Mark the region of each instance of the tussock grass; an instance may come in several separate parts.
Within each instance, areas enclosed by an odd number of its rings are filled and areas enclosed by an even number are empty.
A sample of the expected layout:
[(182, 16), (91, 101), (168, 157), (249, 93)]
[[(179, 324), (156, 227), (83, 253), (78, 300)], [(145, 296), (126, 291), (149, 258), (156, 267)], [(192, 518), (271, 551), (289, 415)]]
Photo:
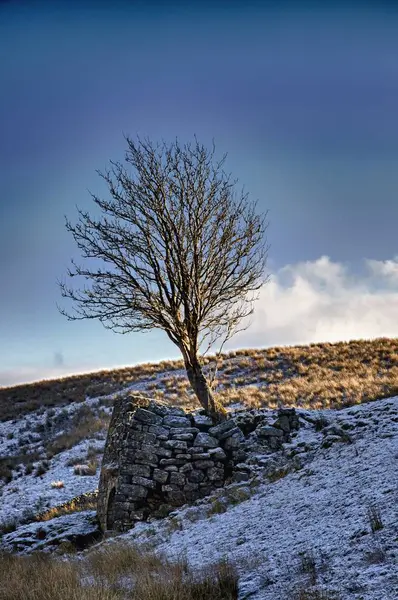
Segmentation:
[(376, 504), (372, 504), (367, 507), (367, 514), (370, 526), (371, 526), (372, 534), (384, 528), (384, 524), (382, 518), (380, 507)]
[(47, 521), (63, 515), (88, 510), (96, 510), (97, 505), (98, 491), (94, 492), (89, 492), (76, 497), (60, 505), (55, 506), (48, 509), (47, 510), (36, 515), (34, 520), (39, 521)]
[(225, 560), (205, 570), (193, 572), (184, 560), (172, 564), (165, 559), (151, 554), (146, 554), (127, 544), (113, 544), (88, 553), (84, 559), (78, 561), (71, 557), (66, 562), (47, 554), (32, 554), (28, 556), (19, 556), (8, 554), (0, 554), (0, 600), (236, 600), (238, 581), (235, 568)]
[[(216, 392), (218, 399), (227, 405), (238, 402), (253, 408), (265, 406), (272, 408), (280, 406), (299, 406), (312, 409), (327, 408), (340, 408), (398, 394), (398, 338), (379, 338), (372, 340), (354, 340), (349, 342), (325, 343), (257, 349), (242, 349), (222, 354), (219, 360)], [(148, 379), (146, 391), (154, 399), (165, 400), (188, 409), (198, 408), (198, 404), (186, 378), (171, 372), (185, 369), (182, 359), (154, 364), (147, 363), (128, 368), (98, 372), (0, 389), (0, 420), (12, 419), (41, 407), (60, 406), (73, 402), (82, 402), (88, 394), (93, 396), (115, 392), (132, 383)], [(201, 360), (207, 372), (214, 370), (215, 356), (207, 356)], [(157, 379), (155, 377), (169, 370), (170, 375)]]

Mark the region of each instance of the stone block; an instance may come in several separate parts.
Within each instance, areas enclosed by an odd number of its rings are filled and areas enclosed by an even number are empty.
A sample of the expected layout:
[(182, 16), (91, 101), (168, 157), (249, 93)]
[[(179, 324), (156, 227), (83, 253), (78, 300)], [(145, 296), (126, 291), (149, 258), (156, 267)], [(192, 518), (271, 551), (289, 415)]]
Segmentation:
[(149, 432), (155, 434), (158, 439), (163, 440), (167, 440), (169, 436), (170, 432), (170, 429), (162, 426), (160, 425), (153, 425), (149, 427)]
[(173, 440), (188, 441), (192, 441), (194, 438), (194, 434), (190, 433), (182, 433), (180, 434), (174, 434), (172, 437)]
[(209, 429), (209, 434), (219, 439), (222, 435), (237, 426), (233, 419), (229, 419)]
[(163, 442), (164, 447), (168, 448), (169, 449), (183, 450), (187, 450), (188, 446), (186, 441), (173, 440), (169, 440), (165, 442)]
[(139, 422), (148, 425), (161, 425), (164, 419), (159, 415), (157, 415), (150, 411), (140, 407), (136, 411), (134, 415), (134, 419)]
[(219, 444), (218, 439), (205, 432), (201, 432), (197, 434), (197, 435), (194, 442), (194, 446), (197, 446), (205, 448), (205, 449), (210, 448), (215, 448), (219, 446)]
[(213, 467), (208, 469), (206, 473), (209, 480), (211, 481), (222, 480), (224, 477), (224, 470)]
[(283, 438), (283, 431), (280, 429), (270, 426), (263, 426), (256, 429), (256, 432), (259, 437), (266, 438), (272, 437)]
[(186, 478), (185, 477), (182, 473), (177, 472), (175, 473), (171, 473), (170, 478), (170, 484), (180, 486), (178, 487), (182, 487), (184, 486), (186, 482)]
[(204, 452), (202, 453), (194, 454), (190, 455), (192, 456), (192, 460), (207, 460), (211, 458), (211, 454), (207, 452), (208, 453)]
[(136, 431), (132, 431), (128, 434), (127, 438), (127, 442), (130, 447), (130, 445), (131, 441), (136, 441), (149, 445), (154, 445), (156, 442), (156, 435), (152, 433)]
[(191, 482), (187, 482), (184, 486), (183, 490), (186, 491), (193, 491), (199, 489), (199, 484), (197, 483)]
[(168, 415), (163, 418), (163, 425), (172, 428), (190, 428), (191, 426), (191, 421), (189, 418), (181, 416)]
[(210, 460), (197, 460), (199, 461), (194, 461), (194, 467), (197, 469), (207, 469), (215, 466), (215, 465), (214, 461)]
[(180, 506), (186, 502), (186, 497), (183, 491), (179, 490), (173, 490), (168, 493), (168, 498), (169, 502), (175, 506)]
[(158, 482), (164, 484), (167, 482), (169, 475), (170, 474), (166, 471), (158, 469), (154, 469), (153, 474), (153, 480)]
[(244, 471), (237, 471), (233, 473), (232, 477), (232, 481), (237, 482), (241, 482), (249, 480), (250, 476), (250, 475), (248, 472)]
[(179, 487), (177, 485), (173, 484), (174, 485), (168, 484), (164, 485), (162, 485), (162, 488), (161, 488), (163, 492), (168, 492), (179, 491)]
[(150, 477), (151, 470), (149, 465), (135, 464), (126, 464), (121, 467), (120, 473), (124, 475), (124, 474), (140, 476), (145, 477)]
[(140, 485), (147, 488), (151, 489), (155, 489), (156, 485), (152, 479), (147, 478), (139, 476), (133, 476), (131, 480), (132, 485), (133, 484)]
[(191, 463), (187, 463), (185, 464), (179, 468), (179, 472), (184, 473), (184, 474), (189, 472), (193, 470), (193, 467)]
[(175, 428), (170, 428), (170, 435), (172, 436), (187, 433), (191, 433), (195, 435), (200, 432), (198, 428), (190, 427), (183, 428), (177, 427)]
[(242, 440), (246, 439), (242, 431), (239, 427), (235, 427), (231, 429), (221, 434), (220, 434), (219, 438), (220, 442), (225, 440), (233, 436), (239, 436)]
[(163, 467), (171, 465), (178, 466), (182, 466), (184, 463), (184, 461), (179, 460), (175, 458), (163, 458), (165, 459), (161, 459), (159, 464)]
[(208, 431), (213, 425), (213, 420), (209, 417), (205, 415), (194, 415), (193, 418), (193, 422), (194, 426), (198, 428), (201, 431)]
[(133, 430), (142, 431), (142, 425), (138, 422), (133, 421), (129, 422), (129, 428)]
[(290, 433), (290, 424), (288, 416), (284, 415), (282, 415), (278, 417), (278, 418), (273, 424), (272, 426), (282, 430), (282, 431), (286, 433)]
[(142, 449), (138, 449), (135, 454), (134, 458), (136, 462), (142, 464), (146, 464), (155, 467), (158, 465), (158, 458), (156, 454), (147, 450)]
[(194, 483), (198, 483), (202, 482), (205, 478), (205, 475), (203, 471), (198, 470), (194, 470), (189, 473), (188, 472), (187, 478), (190, 482)]
[(165, 458), (171, 458), (172, 456), (172, 450), (160, 446), (153, 449), (153, 452), (158, 456)]
[(142, 510), (134, 510), (129, 513), (129, 516), (132, 521), (143, 521), (145, 518), (145, 512)]
[(243, 434), (239, 429), (239, 433), (236, 433), (230, 437), (227, 438), (224, 443), (224, 448), (226, 451), (233, 450), (237, 449), (245, 439)]
[(148, 491), (146, 487), (139, 485), (128, 485), (126, 484), (119, 487), (120, 493), (130, 500), (131, 499), (132, 501), (139, 500), (146, 498)]
[(212, 459), (219, 461), (223, 461), (227, 459), (227, 455), (226, 454), (222, 448), (218, 447), (218, 448), (209, 449), (209, 454)]

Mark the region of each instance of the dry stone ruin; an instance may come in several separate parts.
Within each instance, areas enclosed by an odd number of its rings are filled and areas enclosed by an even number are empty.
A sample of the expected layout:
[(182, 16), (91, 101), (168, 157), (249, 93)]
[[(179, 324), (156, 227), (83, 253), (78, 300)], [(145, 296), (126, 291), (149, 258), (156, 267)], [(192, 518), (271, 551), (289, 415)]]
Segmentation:
[(130, 529), (135, 522), (163, 516), (175, 507), (195, 501), (208, 495), (216, 488), (224, 486), (226, 482), (239, 481), (248, 477), (244, 463), (247, 456), (245, 448), (245, 434), (256, 429), (257, 435), (265, 441), (271, 449), (278, 449), (298, 422), (293, 410), (280, 411), (278, 422), (273, 427), (261, 426), (261, 421), (253, 417), (239, 422), (233, 418), (216, 425), (206, 414), (188, 414), (182, 409), (170, 407), (142, 396), (132, 395), (117, 399), (114, 407), (106, 444), (100, 476), (98, 503), (98, 518), (103, 531), (111, 530), (122, 531)]

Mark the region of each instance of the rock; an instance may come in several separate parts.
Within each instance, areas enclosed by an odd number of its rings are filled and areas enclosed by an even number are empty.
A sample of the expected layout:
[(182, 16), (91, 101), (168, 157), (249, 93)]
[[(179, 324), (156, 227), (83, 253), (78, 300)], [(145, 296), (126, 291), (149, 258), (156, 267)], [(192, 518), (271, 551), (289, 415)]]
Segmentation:
[(157, 437), (154, 433), (136, 431), (132, 431), (127, 437), (127, 442), (129, 445), (130, 441), (136, 441), (149, 445), (155, 445)]
[(209, 434), (217, 438), (218, 439), (222, 439), (221, 436), (225, 433), (236, 427), (236, 423), (233, 419), (229, 419), (209, 429)]
[(169, 449), (187, 450), (188, 446), (186, 441), (173, 440), (169, 440), (165, 442), (164, 443), (164, 447), (168, 448)]
[(16, 531), (2, 535), (2, 547), (3, 551), (14, 552), (22, 552), (25, 554), (38, 551), (62, 551), (62, 547), (63, 543), (68, 542), (74, 550), (82, 550), (93, 542), (98, 541), (102, 538), (102, 533), (98, 527), (98, 523), (96, 517), (96, 512), (92, 510), (87, 510), (76, 513), (64, 515), (44, 522), (35, 522), (18, 527)]
[(139, 476), (133, 476), (131, 479), (131, 484), (134, 484), (142, 486), (146, 488), (150, 488), (152, 489), (156, 487), (156, 485), (152, 479), (147, 478)]
[(187, 463), (185, 464), (179, 468), (179, 472), (184, 473), (184, 474), (189, 472), (193, 470), (193, 467), (191, 463)]
[(140, 500), (144, 498), (148, 495), (148, 489), (141, 485), (132, 485), (124, 484), (119, 486), (120, 493), (129, 498), (133, 500)]
[(249, 480), (250, 476), (249, 472), (237, 471), (233, 473), (232, 477), (232, 481), (236, 482), (240, 482)]
[(202, 453), (194, 454), (191, 455), (193, 461), (194, 460), (207, 460), (211, 458), (211, 455), (208, 451), (207, 453), (203, 452)]
[(190, 433), (183, 433), (181, 434), (174, 434), (172, 437), (173, 440), (188, 441), (190, 441), (194, 439), (194, 434)]
[(182, 487), (185, 485), (186, 481), (186, 477), (181, 473), (171, 473), (170, 479), (170, 483), (173, 484), (178, 485), (176, 486)]
[(236, 429), (239, 430), (235, 432), (232, 436), (227, 438), (224, 443), (223, 446), (226, 451), (238, 449), (241, 444), (244, 440), (244, 435), (242, 431), (238, 428)]
[(180, 416), (168, 415), (163, 418), (163, 425), (172, 428), (190, 428), (191, 426), (191, 422), (189, 418)]
[(265, 419), (265, 415), (257, 415), (253, 413), (245, 413), (242, 415), (238, 415), (235, 419), (237, 426), (241, 429), (245, 436), (249, 435), (252, 432), (256, 429), (261, 422)]
[(142, 423), (153, 425), (161, 425), (163, 420), (161, 416), (157, 415), (152, 412), (142, 408), (138, 408), (134, 415), (134, 419)]
[(150, 433), (154, 433), (159, 440), (167, 440), (169, 436), (171, 430), (167, 428), (160, 425), (152, 425), (148, 428)]
[(206, 469), (210, 467), (214, 467), (215, 465), (214, 461), (210, 460), (197, 460), (199, 461), (194, 461), (194, 467), (197, 469)]
[(174, 506), (180, 506), (186, 502), (186, 497), (183, 491), (178, 490), (174, 490), (170, 492), (169, 491), (168, 496), (169, 502)]
[(167, 482), (169, 475), (170, 474), (166, 471), (158, 469), (154, 469), (153, 474), (153, 479), (158, 482), (165, 484)]
[(187, 428), (181, 427), (173, 427), (169, 430), (171, 436), (188, 433), (192, 433), (195, 436), (198, 432), (199, 434), (199, 429), (195, 427), (185, 427)]
[(149, 465), (137, 464), (128, 464), (124, 466), (123, 466), (120, 471), (122, 475), (135, 475), (145, 477), (150, 477), (151, 470)]
[(262, 426), (264, 427), (259, 427), (256, 431), (257, 435), (260, 437), (265, 438), (274, 437), (279, 438), (283, 438), (283, 431), (274, 427), (270, 426)]
[(173, 450), (162, 447), (155, 447), (157, 448), (153, 448), (153, 451), (157, 456), (165, 458), (169, 458), (172, 457), (172, 451)]
[(158, 464), (158, 458), (156, 454), (152, 452), (145, 450), (140, 449), (142, 450), (137, 450), (135, 454), (135, 460), (137, 463), (144, 464), (148, 464), (148, 465), (156, 467)]
[(213, 425), (213, 420), (209, 417), (205, 415), (201, 415), (199, 414), (193, 416), (193, 423), (195, 427), (196, 427), (201, 431), (205, 431), (207, 432)]
[(198, 483), (203, 481), (205, 477), (205, 475), (202, 471), (198, 470), (193, 470), (187, 475), (187, 479), (191, 482), (194, 483)]
[(215, 448), (209, 449), (208, 453), (211, 458), (215, 460), (219, 460), (223, 461), (227, 459), (227, 455), (226, 454), (222, 448), (218, 447), (219, 448)]
[(161, 459), (159, 464), (163, 467), (172, 465), (177, 466), (177, 465), (182, 466), (184, 463), (184, 461), (182, 461), (176, 458), (164, 458), (166, 459)]
[(218, 440), (214, 437), (205, 432), (201, 432), (197, 434), (197, 435), (194, 442), (194, 446), (201, 446), (204, 448), (215, 448), (219, 446), (219, 444)]
[(281, 429), (282, 431), (286, 433), (290, 433), (290, 424), (288, 416), (282, 415), (273, 423), (273, 427)]
[(224, 478), (224, 469), (221, 469), (213, 467), (207, 470), (207, 475), (210, 481), (223, 480)]

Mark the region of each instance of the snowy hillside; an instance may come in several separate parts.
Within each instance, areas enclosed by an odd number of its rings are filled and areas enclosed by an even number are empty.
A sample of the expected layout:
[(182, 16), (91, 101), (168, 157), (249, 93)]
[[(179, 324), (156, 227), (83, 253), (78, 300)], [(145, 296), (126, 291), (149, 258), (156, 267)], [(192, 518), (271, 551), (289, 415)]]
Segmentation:
[[(300, 429), (291, 442), (278, 452), (253, 450), (250, 460), (251, 479), (233, 484), (205, 499), (175, 511), (167, 518), (138, 525), (128, 533), (103, 542), (101, 546), (124, 540), (138, 544), (142, 549), (164, 554), (173, 560), (184, 556), (194, 568), (213, 564), (224, 556), (237, 565), (239, 576), (239, 600), (278, 600), (294, 598), (377, 600), (393, 600), (398, 594), (398, 396), (339, 410), (297, 410), (300, 420)], [(74, 539), (73, 535), (95, 532), (94, 511), (72, 512), (35, 523), (34, 515), (96, 489), (106, 429), (91, 423), (107, 423), (114, 394), (61, 408), (36, 411), (18, 420), (0, 422), (0, 456), (25, 457), (24, 466), (12, 468), (10, 477), (4, 476), (1, 485), (0, 521), (3, 534), (0, 542), (5, 549), (26, 551), (40, 549), (54, 550), (60, 539)], [(74, 415), (90, 424), (88, 437), (71, 444), (68, 426)], [(82, 476), (80, 468), (91, 461), (94, 465), (90, 473)], [(64, 435), (67, 448), (63, 449), (53, 444)], [(312, 590), (314, 595), (300, 596), (301, 590)], [(141, 384), (129, 388), (139, 391)]]
[[(262, 483), (251, 493), (250, 498), (228, 508), (225, 513), (208, 516), (210, 504), (206, 502), (195, 509), (189, 508), (175, 512), (175, 530), (171, 535), (168, 521), (139, 525), (127, 535), (130, 539), (149, 540), (159, 550), (174, 558), (186, 553), (189, 563), (195, 566), (211, 564), (224, 555), (236, 563), (240, 572), (241, 599), (270, 600), (289, 598), (296, 588), (312, 579), (319, 587), (338, 593), (339, 598), (347, 599), (380, 600), (398, 598), (398, 398), (392, 398), (340, 411), (324, 411), (327, 420), (349, 429), (352, 443), (337, 442), (326, 448), (320, 447), (325, 437), (302, 419), (302, 429), (288, 451), (297, 448), (303, 463), (302, 468), (275, 481)], [(380, 529), (372, 532), (372, 516), (380, 519)], [(300, 415), (314, 417), (303, 410)]]

